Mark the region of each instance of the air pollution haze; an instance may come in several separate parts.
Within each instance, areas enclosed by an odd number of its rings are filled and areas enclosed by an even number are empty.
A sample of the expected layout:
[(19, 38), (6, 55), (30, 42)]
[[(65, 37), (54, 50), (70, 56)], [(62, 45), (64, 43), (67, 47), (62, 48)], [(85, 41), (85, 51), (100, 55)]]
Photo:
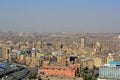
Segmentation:
[(120, 1), (108, 0), (65, 0), (11, 0), (1, 0), (0, 3), (0, 30), (5, 31), (9, 31), (9, 30), (13, 31), (30, 32), (73, 32), (119, 32), (120, 28), (120, 4), (119, 6)]

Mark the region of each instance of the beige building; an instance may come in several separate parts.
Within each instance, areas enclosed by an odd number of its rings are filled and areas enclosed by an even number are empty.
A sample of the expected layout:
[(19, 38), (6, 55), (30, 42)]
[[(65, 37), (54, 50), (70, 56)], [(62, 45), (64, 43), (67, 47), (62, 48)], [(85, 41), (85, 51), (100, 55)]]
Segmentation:
[(30, 65), (31, 61), (31, 58), (28, 56), (25, 57), (26, 63), (28, 65)]
[(113, 57), (111, 53), (110, 52), (107, 58), (107, 64), (109, 64), (112, 60), (113, 62)]
[(42, 66), (48, 66), (50, 63), (50, 61), (42, 61)]
[(96, 67), (100, 67), (102, 63), (102, 62), (101, 58), (95, 57), (97, 58), (93, 58), (95, 68)]
[(2, 50), (2, 55), (3, 59), (8, 59), (9, 61), (10, 63), (11, 61), (11, 57), (10, 52), (11, 52), (10, 48), (4, 47)]
[(81, 67), (83, 68), (87, 67), (87, 61), (82, 61), (81, 64), (82, 64)]
[(81, 48), (84, 48), (85, 46), (85, 38), (81, 38), (80, 41)]
[(94, 68), (94, 64), (93, 60), (88, 60), (87, 63), (88, 68), (94, 69), (92, 68)]
[(66, 56), (57, 56), (57, 63), (61, 64), (66, 65)]

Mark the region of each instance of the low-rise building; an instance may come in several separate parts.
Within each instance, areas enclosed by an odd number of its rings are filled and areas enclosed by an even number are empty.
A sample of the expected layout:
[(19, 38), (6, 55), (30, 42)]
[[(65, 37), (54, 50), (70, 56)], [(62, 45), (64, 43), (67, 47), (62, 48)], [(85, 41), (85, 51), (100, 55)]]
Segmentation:
[(52, 65), (48, 65), (50, 66), (43, 66), (38, 69), (38, 73), (44, 73), (46, 75), (57, 76), (70, 77), (75, 77), (76, 76), (78, 71), (78, 67), (76, 66), (70, 67), (66, 66), (62, 66), (58, 65), (60, 66)]
[(100, 66), (99, 71), (99, 78), (104, 79), (118, 79), (119, 80), (120, 78), (120, 62), (110, 62), (110, 64), (105, 64), (107, 65)]

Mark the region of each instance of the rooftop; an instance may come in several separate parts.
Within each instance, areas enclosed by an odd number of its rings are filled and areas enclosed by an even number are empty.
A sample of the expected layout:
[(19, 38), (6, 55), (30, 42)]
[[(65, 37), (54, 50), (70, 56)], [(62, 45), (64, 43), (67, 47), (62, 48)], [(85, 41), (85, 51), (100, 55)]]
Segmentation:
[(110, 62), (111, 65), (120, 65), (120, 62)]

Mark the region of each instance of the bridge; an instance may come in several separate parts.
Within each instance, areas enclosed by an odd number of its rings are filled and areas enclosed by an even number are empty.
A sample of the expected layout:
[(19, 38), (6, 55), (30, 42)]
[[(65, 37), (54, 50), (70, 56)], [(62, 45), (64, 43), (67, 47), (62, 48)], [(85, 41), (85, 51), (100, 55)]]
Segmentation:
[(4, 78), (2, 77), (7, 76), (7, 77), (3, 79), (5, 80), (20, 80), (24, 78), (28, 77), (29, 73), (30, 73), (30, 69), (25, 65), (18, 64), (14, 63), (16, 66), (16, 68), (10, 69), (5, 69), (2, 71), (0, 71), (0, 79), (1, 80), (1, 78)]

